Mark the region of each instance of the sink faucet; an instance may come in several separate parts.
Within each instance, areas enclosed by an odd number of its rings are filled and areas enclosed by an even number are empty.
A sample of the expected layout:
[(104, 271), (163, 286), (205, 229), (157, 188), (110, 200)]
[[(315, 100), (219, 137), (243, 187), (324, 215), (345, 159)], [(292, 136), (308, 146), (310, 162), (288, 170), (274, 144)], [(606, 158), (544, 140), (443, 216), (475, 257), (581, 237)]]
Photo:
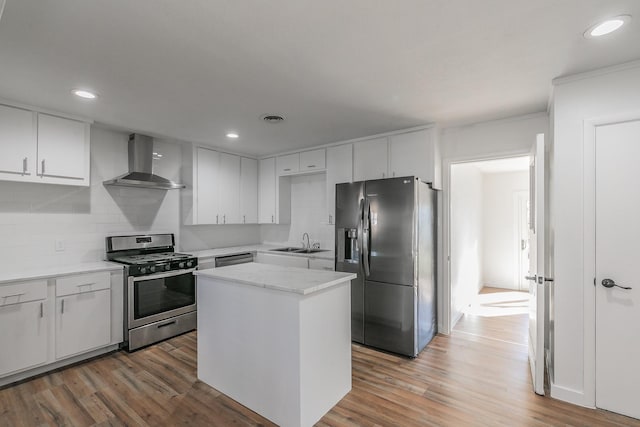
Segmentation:
[(307, 240), (306, 246), (306, 249), (310, 249), (310, 239), (309, 234), (305, 232), (303, 235), (302, 239), (303, 247), (304, 249), (304, 245), (305, 235)]

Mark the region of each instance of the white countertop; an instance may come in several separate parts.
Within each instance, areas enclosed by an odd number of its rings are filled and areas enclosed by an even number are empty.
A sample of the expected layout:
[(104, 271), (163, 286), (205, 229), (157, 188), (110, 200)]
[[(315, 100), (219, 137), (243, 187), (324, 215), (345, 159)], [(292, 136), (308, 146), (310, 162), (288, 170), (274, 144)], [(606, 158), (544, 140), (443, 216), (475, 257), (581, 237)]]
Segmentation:
[(254, 245), (239, 246), (231, 247), (217, 248), (198, 251), (183, 251), (191, 254), (201, 259), (214, 257), (231, 255), (246, 252), (260, 252), (278, 255), (295, 256), (301, 257), (334, 260), (334, 250), (329, 250), (309, 254), (305, 253), (296, 253), (272, 251), (272, 249), (286, 247), (286, 244), (256, 244)]
[(341, 284), (356, 278), (356, 274), (321, 270), (314, 270), (259, 263), (246, 263), (230, 266), (196, 271), (194, 274), (203, 278), (211, 278), (281, 291), (306, 295)]
[(31, 267), (18, 269), (14, 270), (10, 269), (3, 269), (0, 273), (0, 285), (4, 283), (11, 282), (29, 280), (46, 279), (54, 277), (83, 273), (117, 270), (122, 270), (124, 265), (105, 261), (98, 261), (100, 262), (82, 263), (70, 265), (56, 266), (41, 268), (35, 268)]

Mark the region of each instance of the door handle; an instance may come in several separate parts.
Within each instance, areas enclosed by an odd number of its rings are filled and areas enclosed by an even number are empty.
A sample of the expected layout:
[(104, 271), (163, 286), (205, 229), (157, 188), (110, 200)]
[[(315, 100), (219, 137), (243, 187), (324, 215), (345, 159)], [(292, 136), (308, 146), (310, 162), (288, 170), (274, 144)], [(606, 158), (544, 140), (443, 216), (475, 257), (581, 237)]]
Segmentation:
[(364, 267), (365, 276), (370, 276), (370, 269), (369, 256), (370, 246), (369, 242), (370, 228), (370, 206), (369, 201), (365, 199), (363, 205), (362, 217), (363, 225), (363, 250), (362, 254)]
[(621, 286), (615, 283), (615, 281), (611, 279), (606, 278), (602, 280), (601, 284), (606, 288), (611, 288), (616, 287), (627, 290), (631, 290), (633, 288), (629, 287)]
[(537, 276), (525, 276), (524, 278), (527, 280), (537, 281)]

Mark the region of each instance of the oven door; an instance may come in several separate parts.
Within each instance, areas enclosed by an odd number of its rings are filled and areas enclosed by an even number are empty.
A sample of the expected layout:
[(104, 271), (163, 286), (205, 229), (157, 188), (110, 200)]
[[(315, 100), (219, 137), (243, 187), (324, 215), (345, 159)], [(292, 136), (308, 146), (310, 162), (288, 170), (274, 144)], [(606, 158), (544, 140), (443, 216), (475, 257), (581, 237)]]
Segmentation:
[(188, 269), (135, 277), (128, 277), (128, 329), (134, 328), (196, 310), (196, 288), (195, 277), (192, 273), (196, 269)]

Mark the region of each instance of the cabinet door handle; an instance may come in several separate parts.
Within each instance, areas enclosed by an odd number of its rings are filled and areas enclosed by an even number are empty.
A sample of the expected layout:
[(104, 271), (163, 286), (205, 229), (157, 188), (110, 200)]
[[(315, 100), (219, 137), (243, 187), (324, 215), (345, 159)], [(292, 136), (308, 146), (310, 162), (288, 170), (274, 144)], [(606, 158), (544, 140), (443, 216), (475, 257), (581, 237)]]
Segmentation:
[(40, 318), (43, 318), (44, 317), (43, 308), (43, 304), (41, 301), (40, 306)]
[(329, 214), (329, 224), (332, 224), (332, 216), (333, 215)]
[(61, 301), (61, 314), (64, 314), (65, 301), (63, 298)]
[(26, 292), (21, 292), (23, 293), (19, 293), (10, 295), (3, 296), (2, 298), (6, 300), (6, 299), (14, 297), (19, 297), (26, 294)]
[(393, 172), (392, 177), (395, 177), (396, 173), (395, 175), (395, 172)]
[(284, 171), (291, 171), (291, 168), (285, 168)]
[(385, 178), (386, 173), (385, 175), (384, 171), (382, 174), (382, 178)]
[(247, 216), (243, 215), (243, 223), (246, 223), (246, 217)]
[(223, 215), (223, 224), (226, 224), (226, 215), (227, 214)]
[(41, 175), (44, 175), (45, 173), (45, 159), (43, 159), (41, 163)]
[(23, 160), (23, 174), (26, 174), (28, 171), (28, 159), (26, 156)]
[(274, 223), (274, 215), (272, 215), (271, 218), (271, 222)]
[(219, 222), (219, 216), (217, 213), (216, 218), (216, 224), (220, 223)]
[(313, 168), (317, 166), (314, 164), (312, 165), (308, 165), (307, 167), (309, 168)]

